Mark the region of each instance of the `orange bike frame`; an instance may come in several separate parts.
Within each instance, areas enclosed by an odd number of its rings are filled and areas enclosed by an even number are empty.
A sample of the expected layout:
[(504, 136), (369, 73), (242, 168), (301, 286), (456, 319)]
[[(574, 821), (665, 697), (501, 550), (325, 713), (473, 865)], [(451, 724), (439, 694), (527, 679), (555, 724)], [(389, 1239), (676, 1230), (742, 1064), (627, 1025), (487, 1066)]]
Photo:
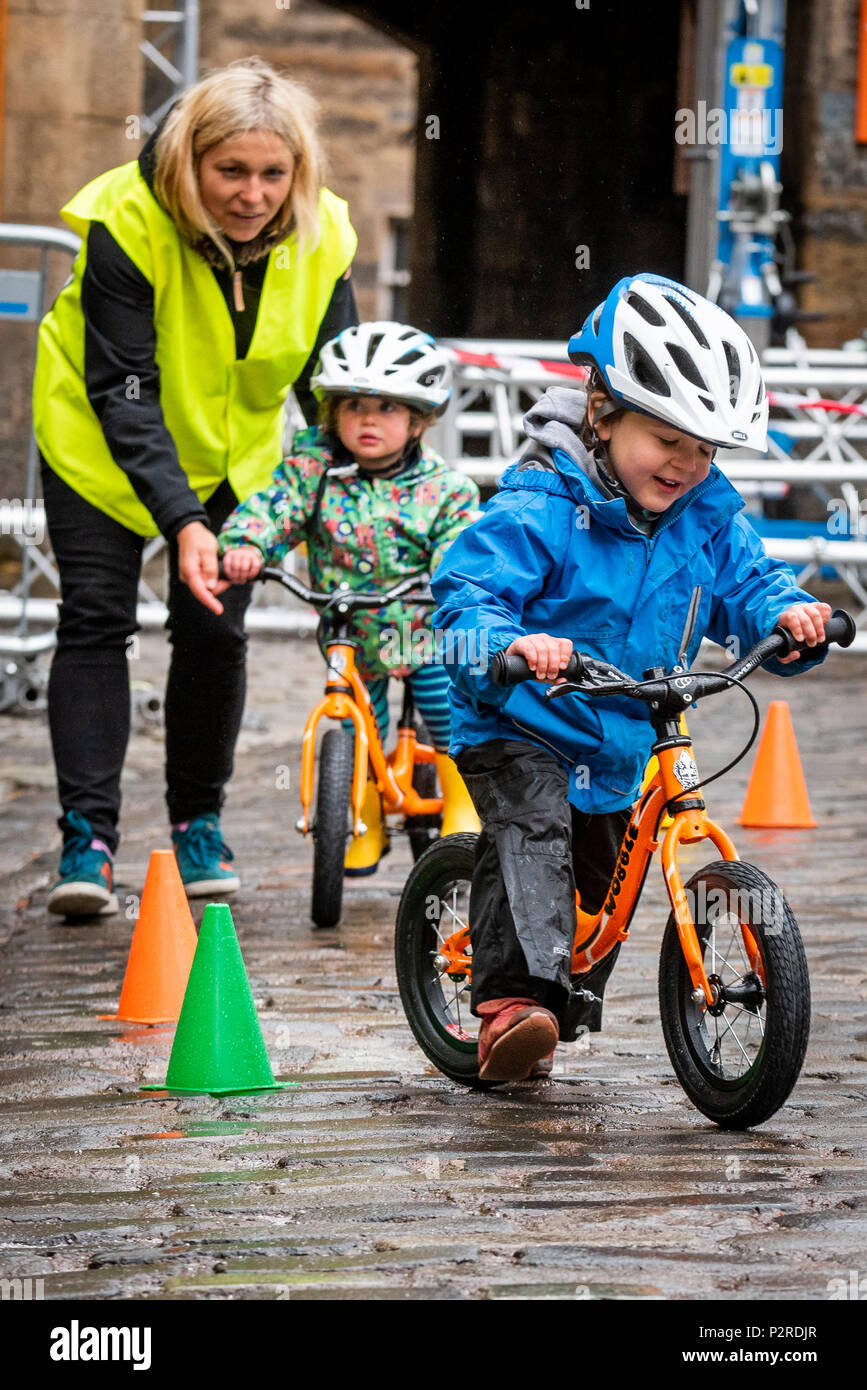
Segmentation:
[(369, 766), (381, 796), (384, 814), (400, 811), (408, 815), (436, 815), (442, 810), (441, 798), (421, 798), (411, 785), (414, 763), (432, 763), (436, 759), (433, 746), (418, 744), (414, 729), (399, 729), (397, 748), (387, 755), (383, 749), (371, 700), (365, 684), (356, 667), (354, 645), (348, 642), (335, 642), (328, 646), (325, 695), (313, 708), (306, 723), (302, 743), (301, 777), (302, 829), (305, 834), (309, 827), (309, 811), (313, 801), (316, 731), (322, 717), (339, 721), (351, 718), (355, 732), (355, 753), (351, 793), (353, 832), (356, 836), (363, 833), (362, 811)]
[[(711, 840), (724, 860), (737, 861), (739, 856), (731, 839), (720, 826), (706, 816), (699, 788), (688, 796), (692, 804), (689, 809), (672, 810), (670, 824), (660, 841), (657, 834), (669, 800), (677, 796), (683, 799), (684, 789), (674, 770), (675, 762), (685, 755), (692, 763), (690, 736), (685, 735), (657, 752), (659, 769), (633, 810), (603, 907), (595, 915), (583, 911), (576, 892), (576, 926), (571, 965), (572, 974), (580, 977), (608, 955), (617, 943), (627, 940), (630, 921), (638, 901), (652, 854), (660, 845), (663, 872), (680, 942), (694, 988), (702, 992), (709, 1006), (715, 999), (706, 975), (695, 925), (677, 863), (677, 844)], [(449, 961), (445, 974), (471, 973), (469, 929), (464, 927), (439, 946), (439, 953)], [(741, 924), (745, 947), (752, 969), (760, 968), (757, 943), (746, 925)]]

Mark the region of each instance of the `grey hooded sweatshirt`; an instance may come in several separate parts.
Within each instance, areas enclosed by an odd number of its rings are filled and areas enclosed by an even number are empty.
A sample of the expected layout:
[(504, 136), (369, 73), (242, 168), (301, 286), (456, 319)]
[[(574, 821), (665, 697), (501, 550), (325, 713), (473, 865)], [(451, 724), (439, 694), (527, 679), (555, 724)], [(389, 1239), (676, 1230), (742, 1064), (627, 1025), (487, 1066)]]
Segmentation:
[(602, 495), (608, 499), (623, 498), (629, 517), (636, 529), (649, 536), (662, 514), (642, 508), (612, 472), (604, 445), (601, 440), (590, 453), (579, 438), (578, 431), (584, 419), (586, 401), (585, 392), (572, 388), (550, 387), (523, 418), (523, 425), (529, 441), (517, 463), (519, 470), (540, 466), (547, 471), (558, 471), (553, 456), (553, 450), (562, 450), (575, 460)]

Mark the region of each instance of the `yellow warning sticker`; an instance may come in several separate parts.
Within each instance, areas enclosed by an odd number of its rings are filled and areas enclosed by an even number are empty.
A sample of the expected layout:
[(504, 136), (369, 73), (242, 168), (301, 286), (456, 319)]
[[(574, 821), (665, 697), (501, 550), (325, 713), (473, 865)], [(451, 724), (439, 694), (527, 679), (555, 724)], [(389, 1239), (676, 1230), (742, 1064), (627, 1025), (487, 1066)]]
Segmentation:
[(737, 87), (747, 87), (770, 88), (773, 81), (773, 70), (770, 64), (761, 63), (757, 64), (750, 64), (738, 62), (731, 65), (730, 72), (730, 82)]

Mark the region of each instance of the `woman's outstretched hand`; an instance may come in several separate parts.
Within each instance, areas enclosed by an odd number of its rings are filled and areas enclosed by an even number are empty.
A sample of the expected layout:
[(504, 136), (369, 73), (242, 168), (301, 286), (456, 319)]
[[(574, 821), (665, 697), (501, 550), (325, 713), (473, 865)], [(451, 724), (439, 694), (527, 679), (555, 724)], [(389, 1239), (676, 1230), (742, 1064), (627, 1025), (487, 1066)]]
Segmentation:
[(224, 582), (220, 582), (218, 576), (219, 561), (216, 536), (202, 522), (190, 522), (177, 533), (179, 576), (188, 586), (195, 597), (206, 607), (218, 615), (223, 613), (223, 606), (214, 595), (229, 586)]

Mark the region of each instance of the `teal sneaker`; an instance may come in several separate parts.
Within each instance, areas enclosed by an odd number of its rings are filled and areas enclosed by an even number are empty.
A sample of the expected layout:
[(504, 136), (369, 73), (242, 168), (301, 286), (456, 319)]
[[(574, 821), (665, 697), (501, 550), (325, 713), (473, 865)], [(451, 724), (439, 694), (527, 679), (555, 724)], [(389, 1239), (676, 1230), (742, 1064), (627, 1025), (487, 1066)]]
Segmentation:
[(80, 812), (73, 810), (66, 814), (66, 822), (71, 831), (64, 843), (59, 868), (59, 879), (51, 888), (47, 902), (48, 911), (65, 917), (105, 915), (118, 912), (117, 895), (113, 892), (112, 855), (106, 844), (94, 837), (90, 823)]
[(234, 856), (222, 840), (219, 816), (210, 812), (173, 829), (172, 837), (181, 878), (187, 895), (192, 897), (222, 895), (236, 891), (241, 885), (237, 875), (229, 866)]

